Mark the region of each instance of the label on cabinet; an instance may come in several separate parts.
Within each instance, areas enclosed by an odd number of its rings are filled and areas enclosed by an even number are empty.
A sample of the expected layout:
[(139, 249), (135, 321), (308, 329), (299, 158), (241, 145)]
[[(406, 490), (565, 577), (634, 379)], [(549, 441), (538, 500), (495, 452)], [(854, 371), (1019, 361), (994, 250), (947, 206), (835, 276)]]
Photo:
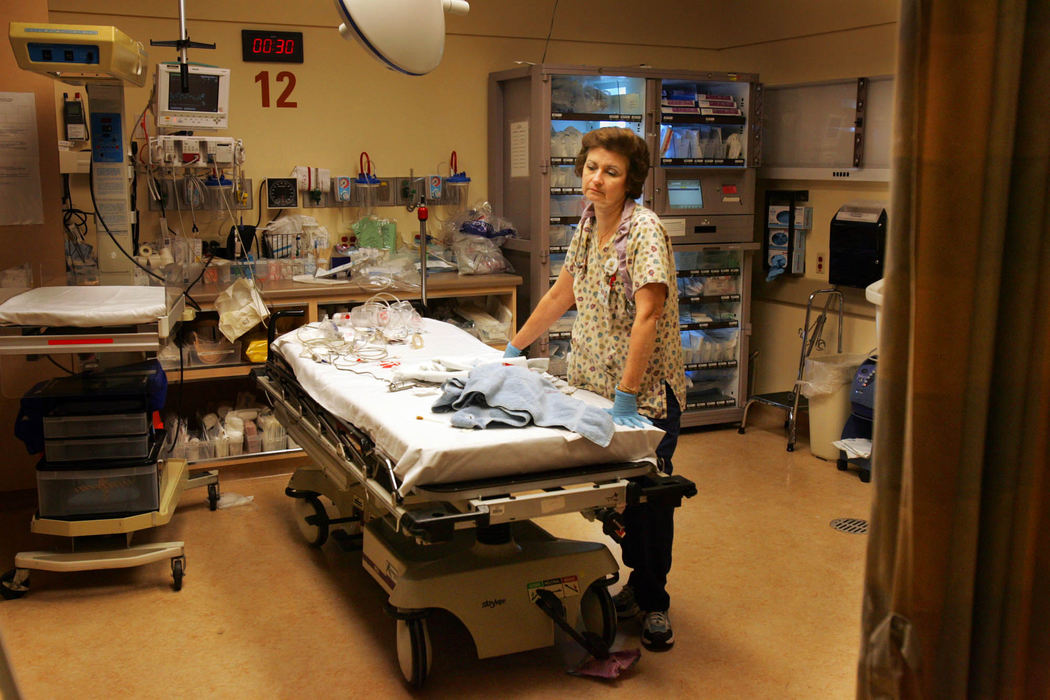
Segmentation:
[(664, 227), (670, 237), (684, 237), (686, 234), (686, 220), (683, 218), (661, 218)]

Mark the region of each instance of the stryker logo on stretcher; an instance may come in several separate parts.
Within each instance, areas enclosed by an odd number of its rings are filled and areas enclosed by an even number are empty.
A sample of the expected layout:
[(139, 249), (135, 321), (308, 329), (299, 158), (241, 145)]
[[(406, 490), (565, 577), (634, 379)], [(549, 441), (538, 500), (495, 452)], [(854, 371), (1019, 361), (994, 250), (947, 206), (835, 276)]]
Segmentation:
[(502, 605), (506, 603), (506, 598), (501, 598), (499, 599), (491, 599), (483, 601), (482, 606), (483, 609), (488, 608), (494, 608), (498, 606)]

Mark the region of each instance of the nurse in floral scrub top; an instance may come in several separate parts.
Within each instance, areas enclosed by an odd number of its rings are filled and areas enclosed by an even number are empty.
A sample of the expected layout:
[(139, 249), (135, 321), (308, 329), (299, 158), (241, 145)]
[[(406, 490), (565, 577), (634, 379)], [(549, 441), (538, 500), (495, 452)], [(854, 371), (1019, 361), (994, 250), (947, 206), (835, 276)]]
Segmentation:
[[(517, 356), (575, 304), (577, 315), (572, 332), (567, 382), (614, 400), (610, 413), (616, 423), (627, 426), (655, 425), (666, 432), (656, 451), (663, 472), (670, 474), (680, 428), (681, 407), (685, 392), (685, 375), (679, 330), (676, 271), (670, 239), (657, 215), (637, 203), (650, 165), (646, 142), (629, 129), (605, 127), (586, 133), (575, 162), (576, 174), (580, 176), (586, 205), (571, 241), (561, 273), (508, 346), (505, 355)], [(649, 503), (629, 506), (624, 513), (625, 535), (622, 545), (624, 563), (633, 570), (627, 583), (614, 598), (620, 619), (634, 618), (643, 613), (641, 641), (648, 650), (663, 651), (672, 648), (674, 637), (667, 611), (670, 603), (665, 584), (671, 564), (674, 507)]]

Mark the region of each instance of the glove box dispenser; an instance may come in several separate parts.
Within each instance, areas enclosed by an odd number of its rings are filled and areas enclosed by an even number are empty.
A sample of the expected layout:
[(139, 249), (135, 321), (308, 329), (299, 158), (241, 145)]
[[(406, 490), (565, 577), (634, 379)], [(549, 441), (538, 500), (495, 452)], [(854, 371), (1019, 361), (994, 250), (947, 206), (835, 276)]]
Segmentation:
[(842, 206), (833, 217), (830, 227), (829, 282), (834, 285), (864, 288), (882, 277), (887, 219), (884, 206), (877, 202), (852, 202)]

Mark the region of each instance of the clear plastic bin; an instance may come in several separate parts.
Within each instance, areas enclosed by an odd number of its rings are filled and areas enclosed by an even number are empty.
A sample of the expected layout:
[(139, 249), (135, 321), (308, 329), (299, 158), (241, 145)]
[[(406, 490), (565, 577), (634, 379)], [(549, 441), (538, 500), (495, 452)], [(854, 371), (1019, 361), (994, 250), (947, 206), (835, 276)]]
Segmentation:
[(240, 361), (241, 345), (240, 341), (231, 343), (224, 338), (213, 341), (205, 339), (194, 333), (194, 341), (188, 354), (189, 366), (210, 366), (235, 363)]
[(70, 470), (37, 469), (39, 513), (42, 518), (73, 518), (89, 516), (126, 514), (156, 510), (159, 506), (157, 463), (138, 466), (110, 469)]
[(148, 415), (144, 412), (123, 414), (56, 416), (44, 416), (43, 423), (44, 438), (49, 439), (135, 435), (146, 434), (149, 428)]
[(287, 435), (270, 435), (266, 433), (263, 433), (262, 438), (262, 452), (270, 452), (283, 450), (287, 448), (288, 444), (288, 440)]
[(245, 453), (257, 453), (261, 451), (262, 447), (262, 437), (259, 433), (254, 435), (245, 435)]
[(118, 459), (144, 459), (148, 457), (151, 445), (149, 434), (133, 436), (55, 440), (45, 439), (45, 457), (48, 462), (92, 461)]

